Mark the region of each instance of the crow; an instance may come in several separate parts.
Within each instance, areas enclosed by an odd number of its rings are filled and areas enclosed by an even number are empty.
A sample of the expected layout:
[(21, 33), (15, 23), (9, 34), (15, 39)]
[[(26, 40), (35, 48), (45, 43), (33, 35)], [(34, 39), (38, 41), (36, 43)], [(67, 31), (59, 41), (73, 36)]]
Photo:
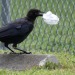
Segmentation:
[(26, 54), (30, 54), (32, 52), (27, 52), (18, 48), (17, 49), (17, 44), (18, 44), (25, 40), (29, 34), (30, 34), (34, 27), (34, 23), (35, 19), (39, 16), (43, 16), (43, 12), (39, 11), (41, 10), (35, 9), (30, 9), (27, 14), (26, 17), (17, 19), (13, 22), (9, 23), (5, 26), (1, 28), (0, 29), (0, 40), (3, 44), (4, 42), (4, 46), (9, 49), (12, 53), (15, 53), (12, 49), (7, 46), (10, 44), (14, 44), (12, 46), (13, 48), (18, 50), (21, 51)]

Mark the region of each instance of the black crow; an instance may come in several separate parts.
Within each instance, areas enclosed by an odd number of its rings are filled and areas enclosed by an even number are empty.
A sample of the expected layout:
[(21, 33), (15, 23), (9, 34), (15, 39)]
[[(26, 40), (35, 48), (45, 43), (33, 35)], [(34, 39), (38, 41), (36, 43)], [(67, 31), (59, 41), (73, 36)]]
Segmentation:
[(13, 48), (19, 50), (23, 52), (24, 53), (29, 54), (32, 52), (27, 52), (23, 50), (17, 48), (17, 44), (21, 43), (23, 40), (27, 38), (27, 37), (33, 29), (34, 27), (34, 22), (36, 18), (36, 17), (44, 15), (42, 14), (44, 13), (37, 9), (32, 9), (30, 10), (29, 10), (26, 16), (26, 17), (18, 19), (15, 21), (7, 24), (7, 26), (0, 28), (0, 41), (4, 43), (4, 46), (8, 48), (10, 50), (11, 50), (12, 53), (15, 53), (12, 49), (8, 47), (9, 44), (13, 44)]

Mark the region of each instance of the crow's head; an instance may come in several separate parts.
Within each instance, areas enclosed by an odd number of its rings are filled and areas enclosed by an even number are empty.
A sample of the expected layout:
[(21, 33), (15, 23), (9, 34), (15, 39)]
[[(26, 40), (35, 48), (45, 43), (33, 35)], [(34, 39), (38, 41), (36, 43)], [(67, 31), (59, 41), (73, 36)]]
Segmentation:
[(41, 16), (43, 16), (43, 12), (39, 11), (41, 10), (35, 9), (30, 9), (27, 14), (27, 17), (29, 21), (35, 21), (36, 17)]

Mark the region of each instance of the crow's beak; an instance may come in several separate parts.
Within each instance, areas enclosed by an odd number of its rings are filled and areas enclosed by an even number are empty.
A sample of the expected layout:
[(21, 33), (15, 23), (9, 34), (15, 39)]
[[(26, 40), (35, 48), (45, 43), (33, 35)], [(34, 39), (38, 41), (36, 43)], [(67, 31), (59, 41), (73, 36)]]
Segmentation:
[(40, 12), (39, 15), (39, 16), (43, 16), (44, 12)]

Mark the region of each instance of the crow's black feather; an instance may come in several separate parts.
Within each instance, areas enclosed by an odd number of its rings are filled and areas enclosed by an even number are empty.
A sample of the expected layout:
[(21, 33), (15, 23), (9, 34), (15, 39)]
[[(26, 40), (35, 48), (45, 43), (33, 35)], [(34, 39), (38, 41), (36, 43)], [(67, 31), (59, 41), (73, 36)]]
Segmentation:
[[(12, 51), (13, 52), (8, 46), (9, 44), (13, 44), (13, 47), (16, 47), (18, 43), (21, 43), (24, 39), (28, 38), (27, 37), (33, 29), (34, 25), (34, 20), (35, 22), (36, 17), (41, 16), (43, 16), (39, 13), (41, 13), (41, 11), (37, 9), (31, 9), (27, 14), (27, 16), (23, 18), (18, 19), (15, 21), (7, 24), (7, 26), (0, 28), (0, 41), (4, 43), (5, 47), (6, 47)], [(22, 50), (21, 49), (21, 51), (22, 51)], [(25, 52), (26, 54), (26, 51)]]

